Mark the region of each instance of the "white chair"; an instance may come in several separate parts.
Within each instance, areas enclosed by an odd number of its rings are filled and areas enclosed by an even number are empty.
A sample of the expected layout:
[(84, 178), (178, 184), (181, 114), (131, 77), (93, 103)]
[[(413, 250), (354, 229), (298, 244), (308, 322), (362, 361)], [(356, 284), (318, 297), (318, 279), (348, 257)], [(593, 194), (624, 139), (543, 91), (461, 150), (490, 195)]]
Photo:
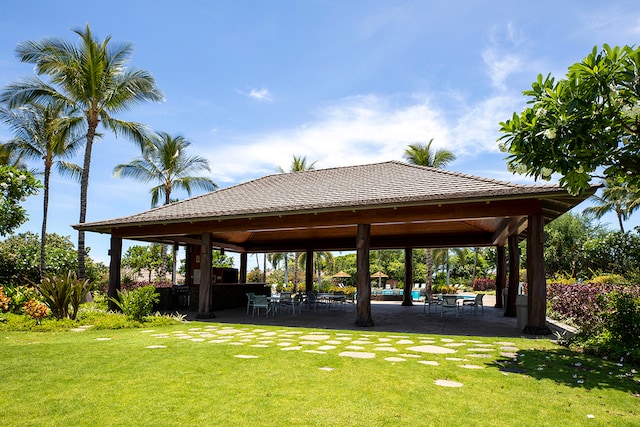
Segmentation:
[(428, 306), (428, 314), (430, 314), (431, 307), (433, 306), (437, 308), (437, 307), (441, 306), (442, 301), (440, 299), (436, 298), (431, 294), (427, 293), (425, 296), (424, 304), (423, 308), (423, 312), (426, 312)]
[(463, 306), (468, 306), (473, 308), (473, 314), (477, 314), (478, 307), (481, 307), (481, 312), (483, 316), (483, 300), (484, 294), (477, 294), (474, 300), (463, 301)]
[(443, 317), (445, 310), (451, 310), (455, 311), (456, 317), (458, 317), (460, 313), (460, 305), (458, 304), (458, 300), (456, 295), (442, 295), (442, 304), (440, 305), (441, 309), (441, 317)]
[(264, 295), (255, 295), (254, 299), (253, 308), (253, 316), (255, 316), (257, 310), (259, 316), (260, 314), (260, 309), (264, 309), (265, 311), (265, 315), (269, 316), (268, 315), (270, 311), (271, 307), (269, 302), (266, 296)]
[(246, 292), (247, 300), (247, 315), (249, 312), (250, 307), (252, 307), (255, 299), (255, 293), (251, 292), (247, 293)]
[(299, 303), (292, 298), (292, 293), (290, 292), (282, 292), (280, 295), (280, 304), (281, 308), (282, 308), (286, 307), (291, 308), (293, 314), (295, 315), (296, 309), (296, 304), (299, 308)]

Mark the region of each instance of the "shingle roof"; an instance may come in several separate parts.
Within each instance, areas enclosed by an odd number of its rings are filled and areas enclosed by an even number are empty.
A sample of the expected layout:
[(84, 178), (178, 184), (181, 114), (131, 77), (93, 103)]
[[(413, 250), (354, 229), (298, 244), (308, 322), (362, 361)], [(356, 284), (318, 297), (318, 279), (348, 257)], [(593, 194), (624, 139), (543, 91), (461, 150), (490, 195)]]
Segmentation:
[(396, 161), (389, 162), (271, 175), (126, 217), (77, 225), (77, 228), (157, 222), (168, 222), (189, 219), (200, 219), (295, 212), (323, 209), (353, 208), (424, 202), (441, 202), (547, 193), (561, 190), (557, 185), (523, 185), (490, 179), (444, 170), (412, 165)]

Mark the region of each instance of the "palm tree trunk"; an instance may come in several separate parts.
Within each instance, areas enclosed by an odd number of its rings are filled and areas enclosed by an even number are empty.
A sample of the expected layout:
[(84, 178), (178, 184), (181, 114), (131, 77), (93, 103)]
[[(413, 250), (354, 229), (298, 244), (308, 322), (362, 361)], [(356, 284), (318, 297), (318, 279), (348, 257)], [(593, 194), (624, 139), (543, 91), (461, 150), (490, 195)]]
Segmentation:
[(43, 206), (43, 216), (41, 232), (40, 259), (40, 278), (44, 280), (46, 269), (46, 232), (47, 228), (48, 206), (49, 195), (50, 175), (50, 170), (51, 166), (46, 163), (44, 173), (44, 183)]
[(429, 247), (426, 250), (426, 270), (425, 285), (425, 289), (426, 293), (431, 294), (432, 292), (432, 278), (433, 262), (432, 251)]
[[(80, 212), (79, 223), (82, 224), (86, 222), (87, 200), (90, 167), (92, 148), (97, 126), (99, 121), (96, 117), (94, 120), (88, 119), (88, 128), (86, 138), (86, 144), (81, 177), (80, 202)], [(78, 232), (78, 279), (83, 279), (86, 277), (85, 262), (85, 233), (83, 229)], [(115, 287), (112, 291), (111, 287), (109, 290), (109, 297), (116, 297)]]

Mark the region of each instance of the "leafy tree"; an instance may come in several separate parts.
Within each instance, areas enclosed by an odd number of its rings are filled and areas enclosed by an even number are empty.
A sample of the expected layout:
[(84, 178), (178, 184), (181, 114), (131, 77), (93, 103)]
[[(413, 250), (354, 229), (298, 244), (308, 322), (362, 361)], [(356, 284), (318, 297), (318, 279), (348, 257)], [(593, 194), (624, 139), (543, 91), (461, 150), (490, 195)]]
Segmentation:
[(545, 239), (544, 248), (545, 272), (549, 277), (560, 276), (567, 276), (577, 278), (586, 278), (589, 274), (583, 253), (583, 246), (588, 240), (604, 234), (605, 230), (599, 224), (594, 224), (592, 218), (587, 215), (580, 215), (568, 212), (553, 221), (544, 227)]
[[(40, 238), (36, 233), (27, 232), (11, 236), (0, 242), (0, 283), (17, 286), (40, 282), (40, 264), (39, 260)], [(51, 232), (48, 236), (45, 254), (46, 268), (49, 275), (53, 276), (66, 277), (69, 271), (75, 271), (77, 267), (77, 258), (76, 250), (69, 236), (62, 236)], [(92, 282), (98, 283), (103, 281), (107, 268), (103, 263), (95, 263), (88, 257), (87, 262), (87, 273)]]
[[(28, 78), (8, 86), (0, 96), (0, 101), (12, 108), (41, 100), (45, 102), (55, 99), (75, 109), (86, 123), (86, 141), (81, 180), (79, 223), (84, 223), (86, 219), (88, 185), (93, 144), (99, 124), (117, 134), (121, 134), (141, 144), (145, 142), (146, 127), (138, 123), (119, 120), (112, 114), (123, 112), (142, 101), (161, 101), (163, 97), (150, 73), (126, 67), (133, 50), (131, 43), (111, 44), (111, 36), (101, 42), (95, 39), (87, 23), (85, 30), (77, 29), (73, 30), (80, 38), (79, 44), (75, 45), (57, 38), (40, 41), (24, 41), (17, 46), (16, 53), (22, 62), (34, 64), (37, 75), (47, 75), (51, 80), (51, 85), (36, 77)], [(85, 231), (78, 231), (78, 278), (85, 278)]]
[(637, 233), (629, 232), (610, 232), (603, 235), (590, 239), (584, 243), (582, 250), (584, 258), (588, 261), (587, 267), (591, 272), (599, 274), (606, 273), (618, 274), (628, 278), (638, 278), (640, 259), (640, 237)]
[(549, 179), (553, 173), (560, 174), (560, 184), (576, 195), (589, 188), (591, 179), (598, 176), (610, 179), (617, 179), (637, 187), (640, 182), (640, 48), (624, 47), (611, 47), (605, 44), (602, 49), (594, 47), (591, 53), (581, 61), (570, 66), (565, 79), (539, 76), (530, 89), (523, 92), (530, 106), (500, 124), (502, 133), (500, 149), (508, 153), (508, 166), (512, 171), (537, 178)]
[[(456, 157), (453, 153), (445, 149), (440, 149), (436, 150), (432, 149), (433, 137), (427, 144), (419, 143), (410, 144), (404, 154), (405, 158), (409, 163), (422, 166), (443, 169), (450, 163), (455, 161)], [(431, 249), (426, 248), (426, 267), (425, 276), (427, 292), (431, 293), (432, 271), (433, 262)]]
[(234, 261), (233, 257), (228, 256), (224, 254), (219, 251), (213, 251), (212, 256), (212, 266), (215, 268), (232, 268), (234, 265)]
[(160, 274), (162, 270), (162, 259), (161, 248), (159, 244), (153, 244), (149, 245), (136, 245), (129, 247), (122, 258), (122, 267), (129, 268), (137, 275), (146, 272), (148, 276), (148, 281), (151, 282), (153, 273)]
[(639, 191), (636, 187), (631, 187), (626, 183), (619, 180), (608, 179), (603, 181), (605, 188), (602, 190), (601, 195), (595, 195), (590, 198), (599, 204), (586, 208), (583, 212), (593, 214), (597, 218), (601, 218), (606, 214), (613, 211), (616, 214), (621, 232), (624, 232), (623, 221), (627, 220), (630, 216), (640, 205)]
[(26, 210), (19, 203), (26, 197), (37, 194), (39, 188), (41, 188), (41, 184), (31, 173), (24, 170), (19, 170), (11, 166), (0, 166), (0, 236), (5, 236), (10, 233), (24, 223), (28, 217)]
[(44, 182), (43, 207), (43, 217), (41, 229), (40, 268), (40, 275), (43, 279), (45, 275), (45, 251), (51, 169), (56, 164), (61, 175), (70, 175), (78, 177), (81, 175), (81, 169), (78, 165), (62, 160), (71, 157), (80, 147), (81, 140), (74, 130), (74, 121), (65, 120), (65, 115), (69, 112), (65, 105), (55, 100), (49, 104), (43, 105), (33, 103), (14, 110), (0, 109), (0, 118), (9, 125), (14, 134), (14, 138), (9, 142), (8, 146), (21, 157), (43, 160), (43, 178)]

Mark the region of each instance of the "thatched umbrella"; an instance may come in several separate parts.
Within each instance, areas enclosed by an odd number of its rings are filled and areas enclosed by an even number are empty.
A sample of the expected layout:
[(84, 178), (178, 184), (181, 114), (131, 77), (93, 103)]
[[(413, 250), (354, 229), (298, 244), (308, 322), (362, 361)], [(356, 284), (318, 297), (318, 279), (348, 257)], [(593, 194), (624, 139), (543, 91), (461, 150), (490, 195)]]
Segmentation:
[(382, 278), (388, 278), (389, 276), (385, 274), (380, 271), (379, 271), (369, 276), (372, 278), (378, 278), (378, 287), (381, 287)]

